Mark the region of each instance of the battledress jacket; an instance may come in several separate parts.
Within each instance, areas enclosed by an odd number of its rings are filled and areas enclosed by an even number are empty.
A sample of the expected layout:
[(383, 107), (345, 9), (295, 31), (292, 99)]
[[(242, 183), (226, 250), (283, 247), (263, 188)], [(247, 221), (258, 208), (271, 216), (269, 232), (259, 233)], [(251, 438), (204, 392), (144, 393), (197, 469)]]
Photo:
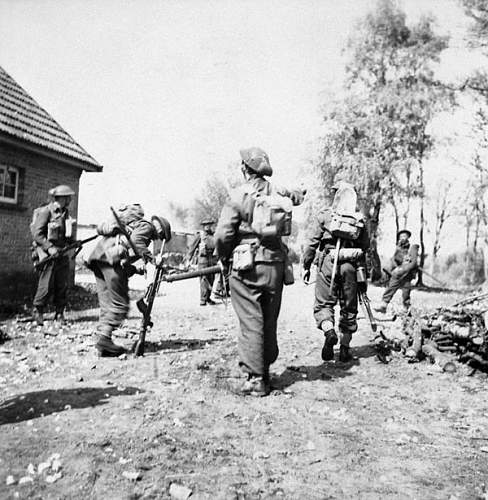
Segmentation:
[(270, 182), (261, 177), (253, 177), (243, 186), (233, 192), (229, 201), (223, 208), (215, 235), (217, 254), (224, 263), (228, 263), (236, 246), (242, 243), (249, 243), (255, 245), (255, 262), (285, 262), (287, 254), (287, 248), (279, 236), (259, 238), (255, 231), (251, 228), (249, 211), (246, 206), (250, 206), (247, 202), (251, 192), (263, 193), (267, 195), (276, 194), (290, 198), (294, 206), (303, 202), (303, 193), (299, 190), (289, 190), (285, 188), (272, 186)]
[[(56, 202), (52, 202), (47, 205), (38, 209), (37, 208), (35, 219), (32, 224), (31, 231), (34, 243), (45, 251), (54, 246), (59, 247), (63, 247), (70, 243), (70, 240), (65, 237), (65, 224), (69, 214), (66, 208), (61, 208)], [(53, 221), (57, 221), (59, 225), (59, 237), (55, 240), (48, 240), (48, 224)]]
[[(303, 268), (306, 270), (310, 269), (315, 257), (316, 251), (318, 250), (326, 254), (331, 250), (335, 248), (337, 241), (337, 237), (333, 236), (329, 230), (331, 222), (332, 208), (327, 208), (319, 213), (316, 219), (311, 235), (306, 244), (303, 256)], [(365, 226), (361, 231), (357, 239), (353, 240), (342, 239), (341, 248), (359, 248), (363, 250), (364, 255), (358, 263), (366, 267), (366, 260), (365, 255), (370, 246), (369, 235)]]
[[(153, 262), (153, 257), (148, 247), (152, 241), (156, 236), (154, 228), (150, 222), (143, 219), (141, 219), (125, 225), (131, 240), (134, 244), (137, 251), (138, 255), (134, 255), (129, 243), (124, 236), (120, 235), (122, 245), (125, 247), (129, 255), (129, 261), (134, 262), (140, 258), (147, 262)], [(106, 252), (109, 247), (113, 246), (113, 240), (120, 231), (115, 221), (101, 222), (97, 227), (97, 232), (103, 236), (97, 243), (88, 260), (88, 264), (95, 261), (99, 262), (110, 263)]]

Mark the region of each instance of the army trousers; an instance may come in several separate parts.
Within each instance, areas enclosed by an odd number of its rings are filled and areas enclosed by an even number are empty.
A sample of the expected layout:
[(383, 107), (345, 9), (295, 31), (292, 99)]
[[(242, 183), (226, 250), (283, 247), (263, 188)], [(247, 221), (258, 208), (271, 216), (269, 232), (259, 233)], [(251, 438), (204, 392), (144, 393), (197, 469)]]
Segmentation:
[(277, 339), (277, 322), (281, 304), (284, 276), (284, 262), (257, 262), (252, 269), (245, 271), (232, 271), (230, 278), (231, 301), (240, 324), (240, 332), (238, 336), (238, 344), (239, 364), (244, 371), (250, 374), (261, 376), (268, 376), (269, 367), (277, 358), (279, 353)]
[(397, 277), (392, 275), (386, 288), (383, 294), (382, 299), (384, 303), (389, 304), (396, 292), (400, 289), (402, 290), (402, 303), (405, 308), (409, 308), (411, 304), (411, 298), (410, 300), (412, 286), (411, 282), (414, 276), (410, 272), (408, 275), (401, 277)]
[(332, 259), (329, 255), (325, 255), (317, 274), (315, 290), (315, 298), (313, 311), (317, 327), (322, 330), (322, 323), (326, 321), (330, 324), (330, 328), (334, 328), (334, 308), (338, 300), (340, 305), (340, 312), (339, 329), (342, 334), (353, 334), (357, 329), (357, 319), (358, 306), (357, 285), (356, 268), (352, 263), (348, 262), (338, 263), (334, 286), (331, 294), (330, 287), (332, 273), (333, 263)]
[(40, 272), (37, 290), (33, 302), (34, 307), (40, 309), (45, 308), (52, 294), (56, 311), (62, 312), (66, 306), (69, 275), (69, 258), (66, 256), (61, 256), (44, 266)]
[(95, 275), (100, 310), (99, 317), (99, 331), (108, 337), (114, 329), (120, 326), (127, 317), (130, 303), (129, 298), (128, 275), (126, 270), (118, 265), (114, 266), (101, 262), (94, 262), (91, 267)]

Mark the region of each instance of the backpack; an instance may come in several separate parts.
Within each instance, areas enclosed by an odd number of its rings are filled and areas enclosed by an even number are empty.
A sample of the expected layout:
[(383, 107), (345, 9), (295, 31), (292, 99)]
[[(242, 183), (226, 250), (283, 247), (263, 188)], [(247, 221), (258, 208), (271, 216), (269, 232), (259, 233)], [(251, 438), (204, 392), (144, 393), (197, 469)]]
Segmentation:
[(257, 192), (249, 192), (250, 206), (248, 211), (249, 223), (252, 229), (261, 237), (276, 237), (289, 236), (291, 233), (292, 219), (292, 203), (290, 199), (275, 193), (271, 194), (265, 194)]
[(343, 239), (350, 240), (354, 240), (358, 238), (362, 229), (363, 229), (364, 225), (363, 217), (361, 213), (357, 213), (353, 215), (349, 214), (340, 214), (336, 212), (331, 212), (330, 233), (334, 236)]

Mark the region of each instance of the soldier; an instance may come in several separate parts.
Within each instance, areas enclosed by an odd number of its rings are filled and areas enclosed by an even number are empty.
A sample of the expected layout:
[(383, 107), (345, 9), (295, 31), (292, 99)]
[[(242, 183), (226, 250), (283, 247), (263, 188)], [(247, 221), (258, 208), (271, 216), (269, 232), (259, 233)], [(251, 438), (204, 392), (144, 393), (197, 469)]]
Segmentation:
[[(240, 323), (240, 332), (238, 339), (239, 365), (247, 375), (247, 379), (239, 390), (242, 395), (264, 396), (270, 393), (269, 374), (269, 366), (277, 359), (278, 353), (277, 335), (277, 321), (280, 309), (283, 285), (293, 281), (285, 282), (285, 265), (287, 261), (287, 249), (280, 236), (290, 234), (291, 224), (291, 204), (298, 205), (303, 201), (304, 192), (287, 190), (273, 187), (265, 177), (273, 175), (268, 156), (262, 149), (254, 147), (240, 151), (245, 184), (234, 192), (222, 211), (216, 232), (216, 246), (218, 256), (225, 268), (232, 266), (229, 282), (231, 294), (231, 301)], [(275, 223), (267, 227), (263, 222), (270, 219), (270, 214)], [(270, 212), (270, 203), (275, 205)]]
[(405, 311), (409, 311), (411, 304), (411, 281), (415, 278), (418, 267), (417, 262), (419, 247), (418, 245), (411, 245), (409, 240), (411, 236), (411, 231), (404, 229), (397, 233), (397, 244), (395, 252), (391, 260), (389, 268), (383, 269), (389, 277), (389, 281), (382, 298), (382, 303), (374, 309), (381, 313), (386, 313), (387, 308), (395, 293), (400, 289), (402, 290), (402, 301)]
[(112, 331), (119, 327), (126, 318), (129, 310), (129, 295), (128, 278), (136, 273), (143, 274), (145, 263), (154, 261), (152, 255), (148, 248), (152, 240), (161, 238), (162, 228), (156, 224), (158, 218), (154, 217), (151, 222), (144, 219), (144, 213), (142, 207), (138, 204), (131, 204), (120, 207), (117, 212), (120, 220), (130, 236), (130, 242), (125, 238), (117, 221), (113, 218), (98, 225), (97, 232), (102, 236), (91, 251), (86, 260), (86, 264), (95, 274), (100, 310), (98, 330), (98, 339), (96, 347), (101, 357), (116, 357), (127, 351), (112, 341)]
[[(196, 262), (199, 270), (200, 269), (215, 265), (217, 262), (217, 258), (215, 252), (214, 227), (215, 222), (209, 218), (201, 222), (202, 230), (197, 235), (189, 250), (189, 255), (196, 257)], [(200, 276), (200, 306), (211, 305), (215, 305), (215, 302), (211, 298), (211, 294), (214, 281), (214, 275)]]
[[(339, 194), (345, 191), (354, 192), (354, 188), (351, 184), (341, 181), (330, 188), (335, 195), (333, 206), (319, 213), (315, 222), (312, 233), (305, 246), (303, 258), (303, 278), (306, 284), (310, 278), (310, 269), (315, 257), (316, 251), (319, 250), (319, 254), (315, 289), (314, 316), (317, 327), (324, 333), (324, 342), (322, 350), (322, 360), (327, 361), (334, 359), (334, 346), (339, 341), (335, 329), (334, 308), (339, 298), (340, 310), (340, 318), (339, 322), (340, 342), (339, 361), (346, 362), (353, 360), (349, 347), (352, 335), (357, 329), (358, 295), (358, 286), (366, 287), (366, 281), (359, 285), (357, 278), (357, 268), (362, 267), (366, 268), (365, 254), (369, 246), (369, 237), (360, 213), (354, 213), (356, 209), (356, 198), (354, 193), (354, 205), (349, 211), (355, 220), (357, 237), (349, 239), (341, 237), (340, 251), (337, 244), (338, 238), (335, 229), (335, 211), (334, 206)], [(331, 285), (335, 253), (338, 249), (339, 254), (335, 279)]]
[(66, 306), (69, 275), (69, 256), (60, 254), (60, 250), (72, 241), (73, 233), (72, 221), (69, 217), (68, 207), (75, 193), (72, 188), (66, 185), (59, 185), (48, 191), (51, 201), (46, 205), (35, 209), (31, 226), (31, 231), (33, 242), (34, 257), (40, 263), (47, 257), (58, 257), (41, 267), (37, 289), (33, 302), (34, 310), (34, 318), (39, 325), (43, 324), (43, 316), (45, 307), (52, 294), (55, 308), (55, 320), (65, 324), (64, 310)]

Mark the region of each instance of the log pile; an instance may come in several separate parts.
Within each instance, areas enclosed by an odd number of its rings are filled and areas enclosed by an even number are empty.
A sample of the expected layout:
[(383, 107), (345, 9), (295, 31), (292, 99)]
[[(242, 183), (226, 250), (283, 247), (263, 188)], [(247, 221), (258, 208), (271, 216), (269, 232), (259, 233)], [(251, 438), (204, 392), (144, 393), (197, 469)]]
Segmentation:
[(402, 344), (402, 349), (405, 355), (412, 360), (421, 360), (426, 358), (440, 366), (444, 371), (451, 372), (456, 371), (456, 366), (452, 361), (457, 360), (470, 366), (475, 370), (480, 370), (488, 372), (488, 335), (487, 331), (488, 317), (488, 294), (480, 294), (447, 307), (438, 308), (433, 312), (421, 315), (413, 312), (406, 316), (403, 321), (403, 331), (405, 335), (405, 339)]

